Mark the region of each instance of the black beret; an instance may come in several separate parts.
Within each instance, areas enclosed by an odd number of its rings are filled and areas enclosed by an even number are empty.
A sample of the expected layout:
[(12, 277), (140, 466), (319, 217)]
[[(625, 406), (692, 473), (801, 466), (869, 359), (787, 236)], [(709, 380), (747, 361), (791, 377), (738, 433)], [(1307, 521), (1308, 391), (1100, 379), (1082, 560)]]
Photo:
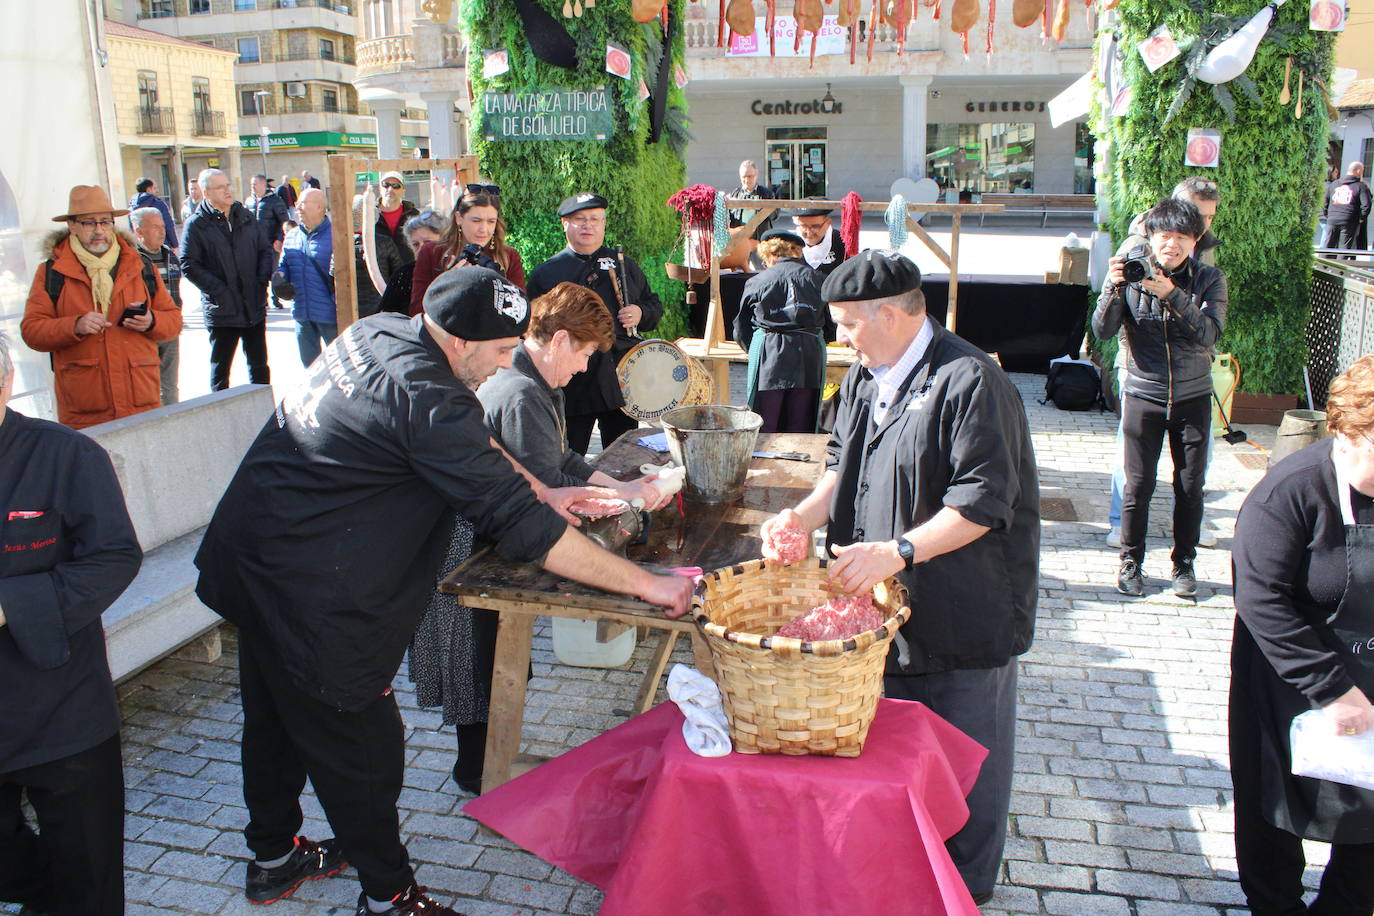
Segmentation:
[(797, 234), (789, 230), (780, 228), (774, 228), (763, 233), (760, 237), (760, 241), (766, 241), (771, 239), (775, 239), (794, 244), (800, 247), (805, 247), (805, 242), (803, 238)]
[(815, 207), (793, 209), (790, 212), (791, 216), (800, 217), (829, 216), (833, 214), (833, 208), (828, 206), (813, 206)]
[(828, 302), (850, 302), (886, 299), (920, 288), (921, 276), (918, 268), (912, 261), (895, 250), (885, 249), (868, 249), (844, 261), (829, 274), (822, 286), (822, 298)]
[(608, 207), (608, 201), (602, 196), (588, 192), (584, 192), (565, 199), (558, 207), (557, 214), (560, 218), (567, 217), (582, 210)]
[(497, 272), (483, 267), (465, 266), (445, 271), (430, 285), (423, 298), (424, 313), (450, 334), (468, 341), (481, 341), (522, 336), (528, 326), (530, 311), (525, 295), (519, 288)]

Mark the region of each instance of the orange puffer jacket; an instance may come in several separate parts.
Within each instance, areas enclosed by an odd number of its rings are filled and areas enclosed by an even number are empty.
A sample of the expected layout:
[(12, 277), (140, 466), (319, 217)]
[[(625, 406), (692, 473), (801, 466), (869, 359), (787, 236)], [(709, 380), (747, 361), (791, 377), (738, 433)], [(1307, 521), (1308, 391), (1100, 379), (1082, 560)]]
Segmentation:
[(51, 353), (59, 422), (74, 428), (83, 428), (160, 406), (158, 342), (178, 337), (182, 326), (182, 316), (155, 270), (156, 292), (149, 307), (155, 323), (147, 332), (136, 332), (117, 324), (125, 308), (149, 300), (144, 280), (142, 259), (131, 236), (120, 233), (121, 254), (113, 272), (114, 284), (107, 318), (116, 324), (103, 332), (82, 337), (74, 333), (77, 318), (96, 309), (89, 278), (73, 252), (65, 229), (49, 238), (53, 268), (65, 277), (56, 304), (50, 299), (46, 286), (47, 262), (38, 267), (28, 297), (21, 325), (22, 340), (33, 350)]

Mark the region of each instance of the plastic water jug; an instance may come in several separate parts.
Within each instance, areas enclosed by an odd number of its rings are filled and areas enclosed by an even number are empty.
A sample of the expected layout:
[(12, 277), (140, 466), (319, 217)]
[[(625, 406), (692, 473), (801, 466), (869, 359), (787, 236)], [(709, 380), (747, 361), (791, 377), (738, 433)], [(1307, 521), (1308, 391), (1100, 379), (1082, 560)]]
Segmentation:
[(1211, 374), (1214, 390), (1221, 405), (1220, 409), (1215, 399), (1212, 404), (1212, 420), (1213, 436), (1218, 437), (1224, 435), (1226, 423), (1222, 416), (1223, 408), (1226, 419), (1230, 419), (1232, 412), (1232, 405), (1234, 393), (1238, 385), (1240, 373), (1239, 367), (1231, 353), (1214, 354), (1211, 369)]

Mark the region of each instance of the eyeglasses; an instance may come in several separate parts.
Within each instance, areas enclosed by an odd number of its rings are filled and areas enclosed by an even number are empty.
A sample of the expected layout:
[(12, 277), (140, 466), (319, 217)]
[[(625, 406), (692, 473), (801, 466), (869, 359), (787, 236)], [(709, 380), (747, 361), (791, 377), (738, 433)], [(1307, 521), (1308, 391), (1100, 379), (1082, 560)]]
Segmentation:
[(393, 181), (382, 182), (382, 187), (392, 189), (403, 189), (403, 184)]
[(603, 215), (599, 216), (590, 216), (576, 215), (568, 218), (570, 222), (575, 225), (595, 225), (605, 223), (607, 218)]
[(75, 222), (86, 230), (107, 229), (113, 228), (116, 222), (112, 219), (92, 220), (75, 220)]
[(485, 194), (496, 197), (500, 197), (500, 189), (498, 185), (470, 183), (466, 185), (466, 192), (469, 194)]

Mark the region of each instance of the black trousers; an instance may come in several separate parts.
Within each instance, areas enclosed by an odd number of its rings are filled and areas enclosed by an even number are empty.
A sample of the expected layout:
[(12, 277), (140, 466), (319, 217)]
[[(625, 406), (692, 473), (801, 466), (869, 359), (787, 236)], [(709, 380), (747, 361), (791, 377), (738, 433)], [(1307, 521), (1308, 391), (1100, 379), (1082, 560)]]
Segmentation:
[(1014, 765), (1018, 662), (1015, 658), (997, 668), (957, 670), (917, 676), (885, 676), (884, 695), (890, 698), (923, 702), (941, 717), (987, 748), (989, 753), (968, 796), (969, 821), (945, 844), (970, 893), (976, 896), (993, 892), (1002, 862), (1006, 836)]
[(814, 433), (816, 429), (817, 414), (821, 393), (819, 388), (795, 388), (791, 389), (764, 389), (756, 392), (754, 410), (763, 417), (762, 433)]
[(270, 373), (265, 332), (265, 320), (255, 325), (247, 328), (226, 327), (208, 327), (211, 345), (210, 362), (212, 391), (224, 390), (229, 387), (230, 370), (238, 344), (242, 341), (243, 350), (248, 365), (250, 382), (256, 384), (270, 384)]
[(1301, 839), (1293, 834), (1269, 824), (1259, 812), (1258, 789), (1247, 793), (1238, 782), (1235, 800), (1235, 839), (1239, 880), (1253, 916), (1350, 916), (1374, 912), (1374, 844), (1331, 844), (1330, 857), (1322, 876), (1318, 895), (1309, 908), (1303, 904), (1303, 875), (1306, 863)]
[(567, 433), (569, 448), (577, 453), (585, 455), (589, 447), (593, 423), (599, 424), (601, 445), (604, 452), (617, 439), (626, 432), (638, 427), (638, 421), (617, 409), (595, 414), (585, 414), (567, 417)]
[(1125, 479), (1122, 510), (1121, 557), (1143, 562), (1150, 501), (1155, 490), (1157, 466), (1164, 441), (1167, 435), (1174, 468), (1173, 560), (1175, 564), (1192, 563), (1196, 554), (1203, 510), (1203, 494), (1211, 420), (1210, 398), (1205, 396), (1173, 404), (1171, 409), (1129, 394), (1122, 399)]
[[(124, 911), (123, 856), (124, 791), (120, 741), (118, 733), (92, 748), (67, 757), (0, 775), (0, 900), (28, 904), (37, 910), (63, 916), (122, 916)], [(28, 826), (20, 805), (25, 792), (37, 816), (38, 834)]]
[(1323, 247), (1355, 250), (1361, 247), (1358, 241), (1358, 237), (1361, 223), (1357, 220), (1353, 222), (1329, 224)]
[(240, 630), (239, 657), (244, 726), (241, 751), (245, 802), (250, 812), (244, 838), (257, 860), (271, 860), (289, 853), (303, 820), (299, 797), (308, 776), (346, 858), (357, 869), (363, 890), (372, 899), (385, 900), (397, 896), (415, 883), (406, 848), (400, 840), (397, 806), (404, 772), (404, 729), (397, 705), (389, 690), (360, 711), (342, 711), (305, 695), (285, 674), (283, 666), (269, 645)]

